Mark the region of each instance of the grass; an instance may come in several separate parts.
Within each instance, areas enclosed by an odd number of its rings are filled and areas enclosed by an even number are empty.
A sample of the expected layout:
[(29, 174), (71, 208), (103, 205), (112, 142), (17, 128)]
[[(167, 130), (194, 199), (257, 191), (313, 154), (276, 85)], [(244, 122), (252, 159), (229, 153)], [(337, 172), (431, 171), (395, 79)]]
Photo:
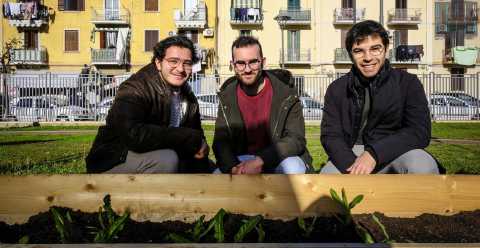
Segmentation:
[[(99, 127), (93, 126), (50, 126), (46, 127), (33, 127), (0, 129), (0, 174), (17, 175), (40, 174), (56, 174), (85, 173), (85, 164), (84, 159), (88, 152), (95, 136), (95, 133), (56, 134), (52, 132), (39, 133), (21, 132), (14, 131), (40, 131), (95, 130)], [(449, 173), (480, 174), (480, 146), (476, 144), (443, 144), (433, 143), (426, 149), (439, 160)], [(432, 128), (432, 137), (446, 139), (457, 139), (480, 140), (480, 123), (433, 123)], [(314, 160), (314, 167), (318, 170), (325, 164), (328, 159), (321, 145), (319, 137), (320, 131), (319, 126), (307, 126), (306, 133), (309, 150)], [(205, 130), (208, 142), (211, 146), (213, 136), (213, 125), (205, 125)], [(211, 158), (215, 159), (212, 153)]]

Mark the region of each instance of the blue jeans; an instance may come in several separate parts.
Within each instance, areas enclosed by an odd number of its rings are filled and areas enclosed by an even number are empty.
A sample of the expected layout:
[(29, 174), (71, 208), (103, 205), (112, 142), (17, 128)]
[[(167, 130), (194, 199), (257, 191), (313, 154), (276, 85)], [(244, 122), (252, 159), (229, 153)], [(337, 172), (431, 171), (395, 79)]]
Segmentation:
[[(307, 167), (304, 162), (300, 157), (296, 156), (291, 156), (293, 157), (288, 157), (281, 161), (279, 165), (274, 170), (276, 174), (305, 174)], [(242, 155), (236, 157), (242, 162), (255, 159), (255, 155), (250, 155), (246, 154), (248, 155)], [(220, 174), (221, 172), (218, 168), (212, 173), (216, 174)]]

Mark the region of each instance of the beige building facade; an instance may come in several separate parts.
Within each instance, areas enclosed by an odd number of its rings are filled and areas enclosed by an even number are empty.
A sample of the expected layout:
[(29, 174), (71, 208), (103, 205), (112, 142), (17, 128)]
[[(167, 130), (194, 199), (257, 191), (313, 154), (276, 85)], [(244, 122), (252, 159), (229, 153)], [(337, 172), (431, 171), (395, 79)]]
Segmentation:
[[(231, 0), (218, 2), (218, 35), (217, 45), (219, 74), (232, 74), (229, 64), (231, 57), (231, 45), (234, 39), (240, 35), (251, 35), (257, 37), (263, 45), (263, 53), (267, 59), (267, 68), (279, 68), (283, 66), (296, 74), (333, 74), (347, 72), (352, 65), (344, 45), (346, 33), (354, 23), (369, 19), (381, 22), (390, 33), (390, 44), (388, 56), (394, 67), (401, 68), (416, 74), (439, 73), (443, 74), (460, 73), (472, 74), (480, 72), (480, 59), (478, 55), (480, 40), (478, 33), (478, 12), (479, 0), (335, 0), (331, 1), (309, 0)], [(462, 48), (455, 50), (471, 49), (467, 52), (477, 51), (477, 59), (472, 63), (454, 59), (452, 52), (456, 48)], [(282, 46), (284, 52), (282, 57)]]

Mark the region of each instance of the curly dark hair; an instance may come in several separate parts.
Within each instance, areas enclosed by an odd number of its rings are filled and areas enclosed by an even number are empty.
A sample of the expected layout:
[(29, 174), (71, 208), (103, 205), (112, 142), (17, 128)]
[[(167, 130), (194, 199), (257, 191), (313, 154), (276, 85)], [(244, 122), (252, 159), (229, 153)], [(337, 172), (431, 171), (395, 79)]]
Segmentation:
[(360, 22), (354, 25), (347, 33), (345, 42), (346, 48), (349, 54), (350, 58), (352, 58), (352, 48), (354, 43), (358, 43), (362, 41), (369, 36), (379, 36), (382, 40), (383, 45), (387, 50), (389, 43), (389, 34), (381, 24), (375, 21), (371, 20), (365, 20), (367, 21)]
[(169, 47), (174, 46), (180, 47), (182, 48), (186, 48), (190, 50), (192, 55), (192, 62), (196, 64), (199, 60), (199, 58), (196, 52), (193, 42), (189, 39), (183, 36), (177, 36), (179, 35), (175, 36), (172, 36), (164, 39), (157, 43), (154, 48), (153, 51), (152, 63), (154, 63), (155, 59), (159, 59), (161, 61), (165, 57), (166, 51)]

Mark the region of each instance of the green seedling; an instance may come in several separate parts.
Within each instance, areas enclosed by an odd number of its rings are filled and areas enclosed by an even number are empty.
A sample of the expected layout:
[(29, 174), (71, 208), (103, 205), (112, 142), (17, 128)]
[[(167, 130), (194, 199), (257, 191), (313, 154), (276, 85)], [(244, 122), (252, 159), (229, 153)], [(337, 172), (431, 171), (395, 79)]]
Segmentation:
[(224, 232), (224, 217), (226, 213), (225, 209), (220, 209), (214, 217), (209, 223), (209, 224), (206, 228), (206, 224), (204, 220), (205, 216), (203, 215), (196, 221), (193, 229), (188, 231), (187, 234), (191, 237), (187, 238), (181, 235), (175, 233), (171, 233), (168, 235), (169, 239), (176, 243), (196, 243), (200, 242), (202, 238), (206, 236), (214, 228), (214, 239), (219, 243), (223, 243), (225, 235)]
[(27, 235), (22, 236), (19, 240), (18, 243), (19, 244), (28, 244), (29, 242), (29, 236)]
[(56, 208), (51, 208), (50, 210), (52, 214), (55, 225), (55, 227), (60, 237), (60, 241), (65, 244), (66, 243), (70, 240), (71, 240), (72, 234), (72, 224), (73, 222), (69, 211), (67, 209), (67, 211), (64, 217)]
[(381, 222), (378, 217), (374, 214), (372, 214), (372, 218), (377, 225), (379, 226), (382, 231), (385, 238), (385, 239), (380, 242), (384, 243), (388, 243), (386, 244), (394, 243), (395, 241), (396, 240), (391, 240), (389, 235), (385, 227)]
[(297, 222), (298, 225), (303, 232), (302, 236), (309, 238), (314, 229), (316, 220), (317, 220), (317, 217), (315, 216), (312, 221), (309, 225), (305, 223), (305, 221), (302, 217), (298, 217)]
[(257, 215), (250, 218), (250, 219), (242, 221), (244, 222), (243, 224), (235, 235), (234, 238), (234, 242), (239, 243), (237, 242), (242, 242), (246, 235), (252, 231), (254, 229), (256, 229), (258, 234), (259, 240), (259, 242), (263, 242), (265, 235), (264, 230), (263, 232), (263, 227), (260, 222), (264, 219), (261, 215)]
[(96, 230), (94, 231), (95, 235), (94, 242), (99, 243), (111, 243), (114, 239), (118, 238), (117, 235), (123, 230), (124, 226), (130, 215), (127, 210), (121, 217), (117, 217), (111, 206), (111, 202), (110, 195), (106, 195), (103, 200), (104, 204), (102, 209), (102, 207), (99, 208), (98, 219), (101, 228), (95, 228)]
[(371, 244), (375, 242), (372, 236), (368, 231), (368, 230), (359, 224), (353, 221), (352, 211), (351, 210), (363, 200), (364, 196), (362, 195), (358, 195), (350, 202), (348, 201), (344, 187), (341, 191), (342, 195), (342, 198), (339, 197), (337, 193), (334, 189), (330, 189), (330, 194), (332, 198), (340, 207), (342, 212), (340, 215), (336, 214), (334, 215), (343, 225), (347, 226), (354, 225), (357, 235), (367, 244)]

